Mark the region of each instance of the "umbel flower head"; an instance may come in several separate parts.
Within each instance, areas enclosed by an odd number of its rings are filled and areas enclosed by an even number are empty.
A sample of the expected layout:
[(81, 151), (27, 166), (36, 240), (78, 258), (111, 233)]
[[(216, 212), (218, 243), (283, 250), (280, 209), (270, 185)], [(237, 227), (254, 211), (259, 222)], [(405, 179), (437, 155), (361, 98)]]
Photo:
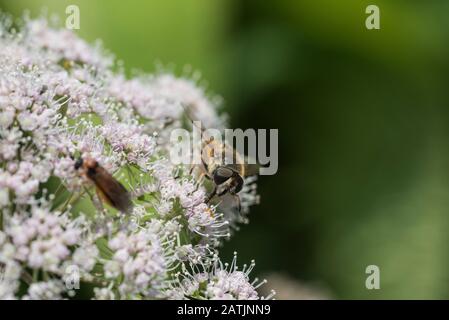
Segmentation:
[[(104, 53), (100, 46), (89, 45), (70, 31), (49, 26), (46, 20), (23, 20), (18, 30), (8, 17), (2, 16), (0, 24), (0, 299), (62, 299), (77, 296), (79, 288), (85, 286), (82, 298), (109, 299), (187, 299), (192, 297), (206, 299), (258, 299), (257, 287), (262, 283), (250, 281), (249, 272), (254, 265), (239, 271), (234, 260), (229, 269), (219, 261), (217, 248), (225, 238), (229, 238), (238, 223), (247, 221), (248, 208), (258, 201), (253, 178), (241, 191), (242, 213), (219, 204), (206, 202), (209, 186), (191, 175), (188, 166), (172, 164), (169, 160), (171, 146), (169, 137), (171, 130), (185, 126), (187, 112), (208, 127), (222, 128), (226, 126), (225, 117), (218, 113), (217, 99), (210, 96), (193, 80), (164, 73), (150, 74), (130, 79), (126, 78), (111, 56)], [(74, 168), (79, 157), (94, 159), (129, 191), (133, 205), (129, 213), (124, 214), (103, 203), (95, 192), (95, 186)]]
[(172, 294), (172, 298), (178, 299), (187, 298), (193, 298), (203, 300), (247, 300), (270, 299), (274, 297), (276, 291), (272, 291), (267, 297), (260, 297), (257, 292), (256, 289), (267, 282), (266, 280), (260, 281), (257, 277), (250, 283), (249, 276), (256, 263), (253, 260), (249, 266), (245, 264), (240, 271), (237, 265), (237, 253), (234, 251), (234, 257), (231, 264), (226, 263), (224, 264), (220, 261), (217, 255), (213, 255), (210, 260), (206, 260), (205, 263), (190, 263), (189, 265), (183, 264), (181, 271), (176, 274), (176, 285), (173, 290), (168, 292)]

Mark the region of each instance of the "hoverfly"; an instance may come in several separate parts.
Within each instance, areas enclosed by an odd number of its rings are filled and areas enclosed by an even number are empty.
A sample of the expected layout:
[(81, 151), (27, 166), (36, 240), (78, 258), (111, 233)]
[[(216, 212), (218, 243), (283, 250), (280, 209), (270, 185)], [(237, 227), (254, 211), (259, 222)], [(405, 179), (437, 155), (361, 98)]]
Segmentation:
[[(221, 197), (228, 194), (235, 198), (237, 202), (237, 206), (239, 213), (241, 210), (241, 201), (238, 194), (243, 188), (245, 181), (245, 177), (256, 174), (255, 173), (259, 166), (247, 164), (244, 157), (228, 143), (220, 141), (215, 141), (213, 137), (203, 140), (203, 133), (206, 129), (200, 128), (201, 132), (201, 165), (197, 166), (201, 169), (200, 180), (203, 176), (213, 182), (213, 189), (206, 199), (207, 204), (216, 196)], [(186, 109), (186, 115), (196, 127), (195, 123), (190, 117)], [(191, 174), (196, 166), (192, 166), (190, 172)]]
[(85, 177), (95, 185), (98, 197), (102, 200), (121, 212), (128, 213), (131, 211), (133, 206), (130, 194), (123, 185), (119, 182), (104, 168), (93, 158), (85, 157), (87, 158), (80, 158), (76, 161), (74, 166), (75, 170), (81, 170), (82, 175)]
[[(237, 200), (238, 211), (241, 211), (241, 202), (238, 193), (243, 189), (246, 167), (243, 161), (238, 161), (243, 159), (237, 151), (225, 143), (218, 143), (211, 138), (203, 143), (201, 154), (202, 167), (204, 176), (213, 182), (213, 189), (206, 199), (206, 203), (210, 202), (215, 196), (221, 197), (226, 194), (229, 194)], [(235, 162), (228, 164), (224, 160), (230, 154), (234, 155)], [(216, 156), (217, 152), (220, 155)]]

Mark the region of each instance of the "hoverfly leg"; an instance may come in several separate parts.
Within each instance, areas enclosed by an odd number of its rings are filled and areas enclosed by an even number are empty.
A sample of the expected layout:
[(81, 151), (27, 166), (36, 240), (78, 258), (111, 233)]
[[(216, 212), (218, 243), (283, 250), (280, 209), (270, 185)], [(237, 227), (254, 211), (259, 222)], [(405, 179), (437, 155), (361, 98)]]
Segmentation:
[(236, 197), (237, 204), (238, 212), (241, 212), (241, 200), (239, 196), (240, 195), (234, 194), (233, 195), (235, 199)]
[(229, 188), (224, 188), (223, 190), (218, 193), (217, 192), (217, 196), (221, 197), (222, 196), (229, 192)]
[(215, 186), (213, 190), (208, 196), (205, 202), (205, 203), (209, 203), (212, 198), (217, 194), (217, 187)]
[(196, 167), (192, 164), (191, 163), (189, 171), (189, 175), (192, 175), (195, 168)]
[(206, 172), (208, 172), (208, 166), (206, 162), (204, 160), (202, 156), (201, 155), (201, 159), (202, 165), (203, 165)]
[(204, 179), (206, 176), (206, 174), (205, 173), (201, 173), (198, 178), (197, 183), (197, 190), (198, 188), (201, 184), (202, 184)]
[(203, 172), (199, 174), (197, 178), (196, 176), (195, 189), (196, 192), (203, 183), (204, 179), (204, 178), (208, 178), (206, 179), (211, 180), (211, 178), (205, 173)]

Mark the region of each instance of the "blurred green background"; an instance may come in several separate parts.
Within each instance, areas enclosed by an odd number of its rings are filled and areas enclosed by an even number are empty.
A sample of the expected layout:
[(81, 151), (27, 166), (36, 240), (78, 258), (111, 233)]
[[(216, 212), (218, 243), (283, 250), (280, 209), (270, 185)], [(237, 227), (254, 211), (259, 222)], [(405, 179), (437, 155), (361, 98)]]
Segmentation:
[[(136, 69), (152, 72), (159, 63), (180, 73), (186, 64), (201, 71), (211, 90), (223, 96), (226, 111), (230, 113), (233, 128), (279, 128), (280, 167), (277, 175), (260, 177), (261, 204), (252, 210), (249, 223), (223, 248), (223, 257), (230, 259), (234, 250), (238, 250), (240, 263), (256, 259), (256, 273), (262, 276), (277, 271), (308, 285), (327, 288), (334, 298), (390, 299), (449, 298), (449, 77), (449, 1), (443, 0), (374, 0), (302, 0), (290, 1), (186, 0), (152, 1), (132, 0), (76, 1), (0, 0), (0, 8), (19, 16), (27, 8), (35, 15), (44, 7), (64, 18), (67, 4), (77, 4), (81, 11), (81, 36), (90, 41), (102, 39), (105, 47), (125, 62), (127, 72)], [(381, 274), (381, 290), (365, 289), (365, 267), (372, 264), (379, 266)], [(365, 26), (367, 4), (377, 4), (381, 11), (381, 29), (368, 31)]]

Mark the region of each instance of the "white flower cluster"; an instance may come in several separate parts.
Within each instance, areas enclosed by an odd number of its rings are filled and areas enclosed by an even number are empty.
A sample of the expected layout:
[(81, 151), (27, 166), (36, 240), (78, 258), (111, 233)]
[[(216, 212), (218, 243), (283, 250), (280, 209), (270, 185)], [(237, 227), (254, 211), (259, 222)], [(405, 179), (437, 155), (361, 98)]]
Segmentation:
[[(234, 257), (231, 265), (223, 264), (215, 254), (206, 264), (201, 263), (191, 264), (189, 266), (183, 265), (182, 271), (177, 274), (177, 285), (174, 290), (169, 291), (173, 298), (192, 297), (196, 299), (225, 300), (256, 300), (260, 299), (256, 289), (267, 282), (266, 280), (260, 281), (256, 278), (253, 282), (249, 282), (249, 275), (255, 265), (254, 261), (251, 262), (250, 266), (244, 265), (242, 270), (238, 270), (237, 261), (237, 253), (234, 253)], [(270, 295), (266, 297), (262, 297), (262, 299), (271, 299), (275, 295), (275, 291), (271, 291)]]
[[(250, 282), (248, 275), (254, 265), (239, 272), (234, 260), (230, 268), (217, 260), (217, 246), (230, 235), (235, 224), (246, 221), (246, 215), (219, 203), (211, 204), (205, 202), (211, 186), (191, 175), (188, 167), (171, 164), (168, 158), (171, 146), (168, 138), (172, 129), (185, 125), (187, 118), (185, 111), (208, 127), (225, 128), (224, 118), (217, 113), (217, 99), (208, 97), (195, 81), (163, 73), (127, 79), (121, 71), (116, 71), (114, 59), (104, 53), (100, 46), (91, 46), (71, 32), (49, 26), (46, 20), (24, 20), (18, 32), (8, 17), (2, 17), (0, 24), (0, 299), (65, 299), (81, 294), (76, 289), (85, 286), (81, 298), (108, 299), (186, 299), (190, 298), (213, 299), (259, 299), (256, 282)], [(95, 193), (95, 185), (76, 170), (74, 165), (78, 157), (93, 158), (127, 188), (132, 197), (133, 211), (125, 214), (103, 203)], [(258, 201), (254, 181), (250, 179), (241, 192), (243, 213)]]
[(75, 226), (66, 216), (59, 215), (59, 212), (52, 212), (41, 207), (33, 206), (29, 215), (27, 214), (19, 214), (12, 217), (5, 226), (5, 233), (11, 240), (12, 247), (10, 245), (9, 253), (15, 260), (23, 262), (33, 269), (40, 269), (44, 271), (53, 272), (57, 273), (60, 270), (61, 264), (71, 255), (70, 248), (80, 241), (81, 230)]
[[(164, 283), (167, 278), (167, 270), (172, 261), (170, 256), (166, 256), (166, 252), (161, 242), (161, 237), (147, 229), (143, 229), (138, 231), (127, 234), (120, 232), (113, 237), (109, 242), (109, 248), (114, 251), (113, 258), (104, 264), (105, 277), (108, 279), (113, 279), (119, 283), (118, 288), (120, 296), (134, 298), (141, 296), (163, 297)], [(117, 281), (122, 277), (122, 281)]]

